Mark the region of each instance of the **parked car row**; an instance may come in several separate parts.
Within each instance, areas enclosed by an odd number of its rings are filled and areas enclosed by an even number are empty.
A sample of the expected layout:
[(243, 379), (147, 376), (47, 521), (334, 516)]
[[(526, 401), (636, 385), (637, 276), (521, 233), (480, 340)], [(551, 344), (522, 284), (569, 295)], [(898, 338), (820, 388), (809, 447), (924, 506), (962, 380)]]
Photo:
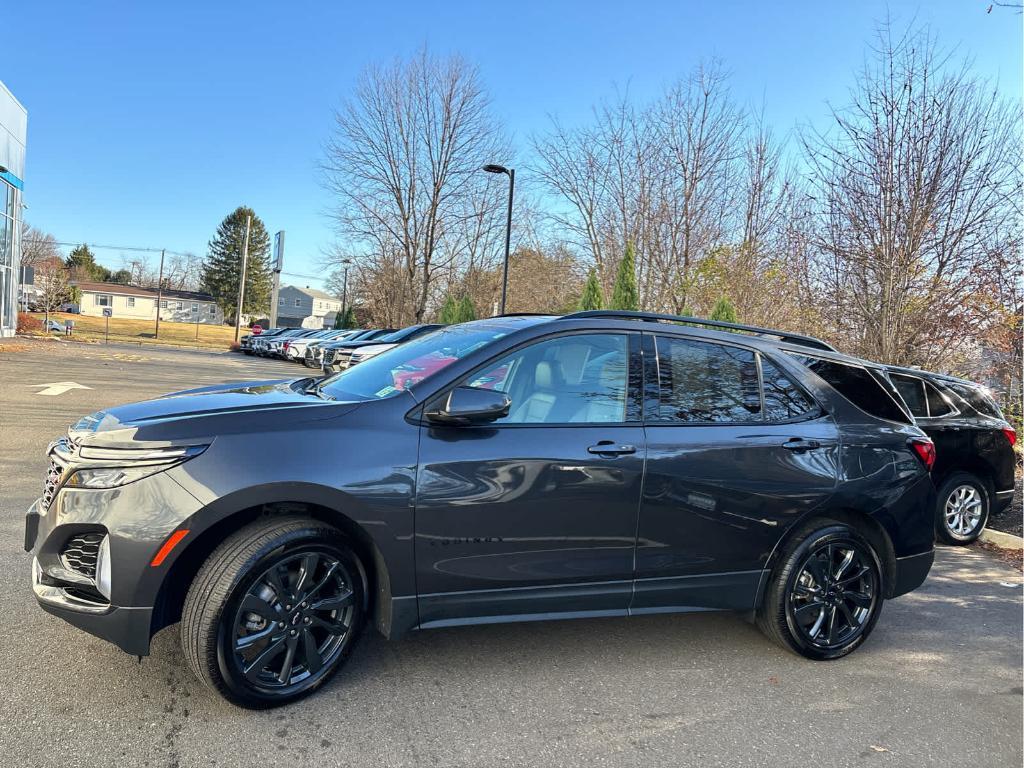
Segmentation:
[[(933, 564), (935, 536), (965, 542), (1012, 486), (1013, 432), (981, 388), (969, 382), (846, 356), (818, 339), (782, 331), (649, 313), (592, 311), (563, 316), (505, 316), (451, 326), (351, 332), (344, 338), (280, 330), (248, 343), (251, 352), (283, 355), (302, 339), (325, 349), (321, 365), (333, 375), (207, 386), (86, 416), (51, 446), (44, 492), (26, 516), (25, 549), (35, 552), (32, 589), (43, 608), (135, 655), (146, 655), (153, 634), (180, 619), (184, 656), (199, 678), (233, 702), (250, 707), (276, 706), (313, 692), (344, 664), (364, 622), (393, 638), (409, 630), (513, 620), (632, 615), (715, 609), (750, 613), (767, 638), (812, 660), (837, 659), (857, 649), (871, 633), (885, 601), (921, 586)], [(252, 465), (252, 448), (269, 444), (282, 461)]]

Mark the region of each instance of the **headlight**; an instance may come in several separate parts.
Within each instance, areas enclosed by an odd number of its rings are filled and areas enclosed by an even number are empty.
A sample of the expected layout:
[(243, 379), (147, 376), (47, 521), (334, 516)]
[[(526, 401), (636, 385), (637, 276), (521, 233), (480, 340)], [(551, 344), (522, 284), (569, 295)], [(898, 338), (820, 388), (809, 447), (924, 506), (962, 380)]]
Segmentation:
[(70, 488), (93, 489), (109, 489), (126, 485), (178, 465), (203, 452), (208, 446), (126, 449), (99, 448), (83, 446), (80, 452), (80, 457), (96, 464), (80, 465), (74, 468), (64, 485)]

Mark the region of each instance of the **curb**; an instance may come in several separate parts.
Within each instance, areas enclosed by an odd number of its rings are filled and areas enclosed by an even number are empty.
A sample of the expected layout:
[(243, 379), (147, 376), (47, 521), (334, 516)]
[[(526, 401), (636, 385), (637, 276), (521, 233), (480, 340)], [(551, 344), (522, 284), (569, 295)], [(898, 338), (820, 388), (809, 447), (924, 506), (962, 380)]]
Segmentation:
[(990, 529), (985, 529), (980, 536), (980, 540), (1001, 548), (1021, 551), (1024, 548), (1024, 538), (1014, 535)]

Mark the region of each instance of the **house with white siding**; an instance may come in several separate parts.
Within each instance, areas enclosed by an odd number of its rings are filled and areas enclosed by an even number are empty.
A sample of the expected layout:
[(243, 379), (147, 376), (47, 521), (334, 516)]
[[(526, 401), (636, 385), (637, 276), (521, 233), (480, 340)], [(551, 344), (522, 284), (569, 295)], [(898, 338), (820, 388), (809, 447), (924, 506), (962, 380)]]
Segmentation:
[(105, 308), (111, 308), (111, 317), (146, 320), (156, 320), (157, 304), (159, 298), (161, 321), (209, 324), (224, 324), (223, 313), (211, 295), (192, 291), (164, 290), (161, 295), (154, 289), (109, 283), (78, 281), (76, 285), (81, 293), (78, 309), (81, 314), (89, 316), (103, 316)]
[(307, 287), (285, 286), (278, 291), (278, 325), (284, 327), (295, 327), (320, 329), (333, 327), (337, 313), (341, 311), (341, 301), (321, 291)]

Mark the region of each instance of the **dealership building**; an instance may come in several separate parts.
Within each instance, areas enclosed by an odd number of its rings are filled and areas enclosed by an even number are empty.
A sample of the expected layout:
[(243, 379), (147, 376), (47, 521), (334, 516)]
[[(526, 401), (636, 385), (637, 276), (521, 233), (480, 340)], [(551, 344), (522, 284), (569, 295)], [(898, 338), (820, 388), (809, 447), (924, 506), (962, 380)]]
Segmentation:
[(10, 336), (15, 333), (17, 321), (17, 303), (19, 276), (21, 220), (22, 216), (21, 198), (23, 186), (27, 128), (27, 111), (14, 97), (2, 82), (0, 82), (0, 337)]

